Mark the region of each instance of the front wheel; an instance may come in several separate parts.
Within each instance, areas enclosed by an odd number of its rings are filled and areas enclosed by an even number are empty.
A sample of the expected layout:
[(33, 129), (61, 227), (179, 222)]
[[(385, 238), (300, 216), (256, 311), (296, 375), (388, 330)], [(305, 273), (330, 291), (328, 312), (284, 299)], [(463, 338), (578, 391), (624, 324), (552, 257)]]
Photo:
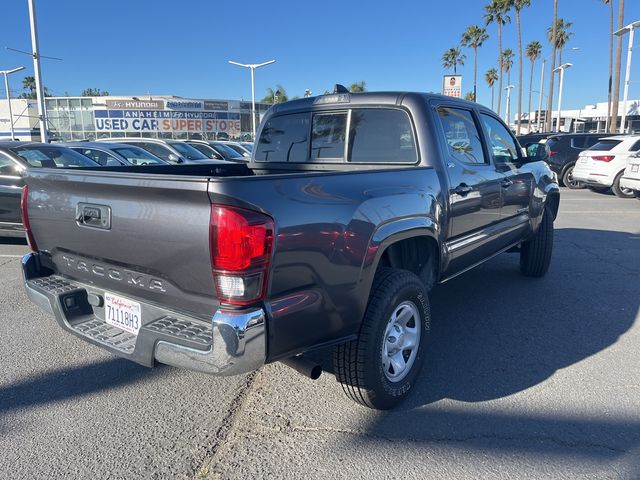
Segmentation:
[(577, 181), (573, 179), (573, 175), (574, 165), (570, 165), (565, 171), (562, 177), (562, 181), (565, 186), (570, 189), (581, 189), (585, 188), (584, 183)]
[(333, 360), (336, 377), (341, 384), (346, 395), (359, 404), (373, 409), (388, 409), (394, 407), (408, 395), (412, 388), (422, 365), (430, 330), (430, 316), (428, 299), (426, 289), (418, 277), (411, 272), (385, 268), (378, 272), (375, 279), (358, 339), (335, 347)]
[(522, 244), (520, 255), (520, 270), (523, 275), (533, 277), (541, 277), (545, 275), (549, 268), (553, 247), (554, 234), (553, 215), (549, 209), (545, 208), (541, 222), (535, 234), (528, 240)]

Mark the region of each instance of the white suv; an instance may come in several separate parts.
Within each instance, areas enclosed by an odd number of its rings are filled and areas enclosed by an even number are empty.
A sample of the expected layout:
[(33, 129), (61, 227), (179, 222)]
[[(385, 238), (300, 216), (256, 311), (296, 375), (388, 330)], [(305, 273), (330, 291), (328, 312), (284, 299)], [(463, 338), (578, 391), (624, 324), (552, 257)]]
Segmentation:
[(617, 197), (628, 198), (635, 196), (633, 190), (621, 185), (621, 180), (629, 159), (635, 156), (640, 150), (640, 135), (626, 135), (603, 138), (588, 150), (581, 152), (573, 171), (573, 179), (584, 183), (589, 187), (595, 190), (610, 188)]
[(637, 198), (640, 199), (640, 156), (632, 156), (629, 160), (620, 182), (621, 188), (626, 189), (632, 190)]

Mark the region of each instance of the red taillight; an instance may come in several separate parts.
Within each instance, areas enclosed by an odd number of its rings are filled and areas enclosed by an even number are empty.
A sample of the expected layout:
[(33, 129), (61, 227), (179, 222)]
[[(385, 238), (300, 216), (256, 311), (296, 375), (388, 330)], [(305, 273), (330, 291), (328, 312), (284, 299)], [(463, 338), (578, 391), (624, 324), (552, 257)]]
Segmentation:
[(558, 154), (560, 152), (554, 151), (550, 151), (549, 154), (549, 156), (554, 156)]
[(26, 237), (29, 245), (32, 251), (37, 251), (38, 249), (35, 239), (31, 230), (29, 221), (28, 212), (28, 196), (29, 190), (28, 186), (24, 186), (22, 190), (21, 201), (21, 211), (23, 224), (25, 231)]
[(615, 157), (614, 155), (604, 155), (602, 156), (592, 156), (591, 158), (594, 160), (599, 161), (608, 162), (612, 161)]
[(274, 229), (274, 222), (269, 216), (249, 210), (223, 205), (212, 205), (210, 221), (210, 237), (211, 259), (217, 293), (221, 302), (236, 305), (245, 305), (262, 299), (265, 295), (268, 276), (268, 269), (273, 247)]

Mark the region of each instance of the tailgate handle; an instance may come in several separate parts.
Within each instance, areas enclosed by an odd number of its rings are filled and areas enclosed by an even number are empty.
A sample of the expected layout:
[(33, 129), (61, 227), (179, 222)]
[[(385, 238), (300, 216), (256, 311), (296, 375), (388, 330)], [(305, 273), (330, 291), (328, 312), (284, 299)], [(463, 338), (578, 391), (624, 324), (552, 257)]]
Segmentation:
[(107, 230), (111, 230), (111, 210), (110, 206), (85, 203), (78, 203), (76, 210), (76, 220), (77, 226)]

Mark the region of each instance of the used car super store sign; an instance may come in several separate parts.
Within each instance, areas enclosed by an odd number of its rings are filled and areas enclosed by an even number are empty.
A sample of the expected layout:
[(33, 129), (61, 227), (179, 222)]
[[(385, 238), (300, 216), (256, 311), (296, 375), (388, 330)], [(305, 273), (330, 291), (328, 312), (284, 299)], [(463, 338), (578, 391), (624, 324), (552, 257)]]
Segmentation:
[(121, 100), (106, 100), (106, 110), (94, 110), (96, 131), (164, 132), (178, 131), (195, 132), (225, 132), (231, 134), (240, 134), (241, 130), (240, 121), (240, 114), (236, 112), (216, 111), (226, 106), (226, 102), (200, 101), (173, 101), (155, 100), (143, 101)]

